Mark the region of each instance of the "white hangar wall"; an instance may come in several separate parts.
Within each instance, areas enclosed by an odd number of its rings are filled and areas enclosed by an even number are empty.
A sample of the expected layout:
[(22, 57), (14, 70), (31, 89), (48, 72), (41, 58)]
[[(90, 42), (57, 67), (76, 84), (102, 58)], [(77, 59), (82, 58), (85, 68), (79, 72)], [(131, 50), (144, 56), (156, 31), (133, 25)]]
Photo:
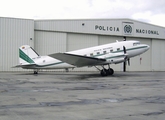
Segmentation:
[[(122, 25), (118, 24), (120, 23), (120, 20), (114, 20), (106, 19), (94, 20), (90, 19), (92, 20), (39, 20), (35, 21), (35, 30), (53, 31), (68, 32), (74, 33), (89, 34), (94, 34), (113, 35), (120, 35), (122, 31), (118, 30), (118, 28)], [(107, 25), (110, 24), (110, 27), (108, 27), (108, 30), (106, 25)], [(105, 32), (100, 32), (100, 31), (104, 31)], [(107, 28), (106, 29), (106, 30), (103, 29)]]
[(130, 36), (144, 38), (151, 38), (164, 39), (165, 37), (164, 32), (165, 28), (149, 24), (133, 20), (129, 19), (89, 19), (85, 20), (81, 19), (79, 20), (36, 20), (35, 23), (35, 30), (48, 31), (71, 33), (91, 34), (101, 35), (124, 36)]
[[(89, 20), (35, 20), (35, 48), (42, 54), (50, 54), (54, 52), (61, 52), (70, 51), (83, 48), (104, 44), (114, 42), (117, 40), (123, 40), (124, 35), (128, 40), (137, 40), (142, 43), (150, 45), (150, 49), (145, 53), (141, 55), (131, 59), (131, 66), (127, 66), (127, 71), (165, 71), (164, 63), (165, 59), (165, 36), (164, 31), (165, 33), (165, 28), (141, 22), (128, 19), (93, 19)], [(117, 71), (122, 71), (123, 64), (116, 65), (111, 65), (112, 68)], [(78, 71), (86, 71), (97, 70), (94, 68), (90, 68), (88, 69), (84, 68), (75, 69)]]
[(54, 32), (42, 31), (35, 31), (35, 39), (34, 44), (35, 42), (34, 47), (36, 51), (37, 51), (39, 55), (46, 55), (57, 52), (66, 52), (67, 48), (66, 50), (67, 40), (66, 42), (67, 38), (67, 33)]
[(18, 48), (22, 45), (27, 44), (33, 47), (34, 47), (34, 20), (24, 19), (6, 18), (0, 17), (0, 71), (22, 71), (22, 69), (14, 68), (10, 68), (13, 66), (18, 64), (19, 56), (19, 50)]

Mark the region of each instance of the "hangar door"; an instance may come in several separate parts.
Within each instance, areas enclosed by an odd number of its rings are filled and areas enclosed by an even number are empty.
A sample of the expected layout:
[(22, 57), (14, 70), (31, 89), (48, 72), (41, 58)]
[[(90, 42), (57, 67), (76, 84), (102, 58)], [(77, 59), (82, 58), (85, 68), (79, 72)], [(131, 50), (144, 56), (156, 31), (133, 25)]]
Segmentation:
[(152, 42), (152, 71), (165, 71), (165, 40), (159, 40), (153, 39)]
[(98, 36), (96, 35), (79, 34), (73, 34), (69, 33), (68, 35), (67, 33), (67, 51), (70, 51), (80, 49), (86, 48), (94, 46), (97, 46), (98, 44)]
[(101, 36), (100, 34), (99, 39), (99, 45), (107, 44), (112, 43), (117, 41), (115, 40), (122, 41), (123, 41), (123, 37), (111, 36)]

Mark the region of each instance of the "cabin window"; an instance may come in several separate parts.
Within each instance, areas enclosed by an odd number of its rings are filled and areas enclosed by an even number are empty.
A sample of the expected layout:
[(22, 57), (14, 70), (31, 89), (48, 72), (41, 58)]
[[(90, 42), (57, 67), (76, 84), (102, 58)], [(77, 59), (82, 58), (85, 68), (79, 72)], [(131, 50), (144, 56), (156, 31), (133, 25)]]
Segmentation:
[(93, 56), (93, 53), (90, 53), (90, 56)]
[(103, 51), (103, 54), (106, 54), (106, 51)]
[(113, 52), (113, 49), (111, 49), (110, 52)]
[(101, 54), (99, 53), (101, 52), (97, 52), (97, 55)]
[(86, 54), (83, 56), (88, 56)]
[(117, 48), (117, 51), (121, 50), (119, 49), (121, 48)]

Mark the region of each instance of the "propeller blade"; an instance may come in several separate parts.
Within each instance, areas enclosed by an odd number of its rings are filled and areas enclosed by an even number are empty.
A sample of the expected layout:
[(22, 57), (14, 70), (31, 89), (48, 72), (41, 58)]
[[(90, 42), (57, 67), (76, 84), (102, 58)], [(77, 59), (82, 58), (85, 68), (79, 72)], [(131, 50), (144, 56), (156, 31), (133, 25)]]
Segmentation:
[(125, 54), (127, 54), (125, 46), (123, 46), (123, 50), (125, 55), (126, 55), (124, 59), (126, 62), (127, 58), (127, 55)]
[(128, 58), (128, 64), (130, 67), (130, 58)]
[(126, 66), (128, 60), (128, 65), (130, 65), (130, 59), (127, 57), (127, 53), (126, 48), (127, 47), (123, 46), (123, 51), (125, 55), (125, 59), (124, 57), (125, 61), (123, 63), (123, 72), (126, 72)]
[(126, 62), (123, 62), (123, 72), (126, 72)]
[(124, 45), (123, 48), (124, 54), (126, 54), (126, 49)]
[(122, 37), (125, 39), (122, 41), (126, 41), (126, 37)]

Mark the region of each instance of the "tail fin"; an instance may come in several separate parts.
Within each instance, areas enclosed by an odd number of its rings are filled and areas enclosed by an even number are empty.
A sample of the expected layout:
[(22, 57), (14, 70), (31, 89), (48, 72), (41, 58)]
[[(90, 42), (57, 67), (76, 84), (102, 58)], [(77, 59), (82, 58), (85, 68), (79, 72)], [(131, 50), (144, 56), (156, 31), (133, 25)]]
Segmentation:
[(35, 58), (39, 56), (39, 55), (33, 48), (28, 45), (24, 45), (20, 47), (19, 50), (19, 62), (21, 65), (32, 64), (34, 63), (33, 58)]

